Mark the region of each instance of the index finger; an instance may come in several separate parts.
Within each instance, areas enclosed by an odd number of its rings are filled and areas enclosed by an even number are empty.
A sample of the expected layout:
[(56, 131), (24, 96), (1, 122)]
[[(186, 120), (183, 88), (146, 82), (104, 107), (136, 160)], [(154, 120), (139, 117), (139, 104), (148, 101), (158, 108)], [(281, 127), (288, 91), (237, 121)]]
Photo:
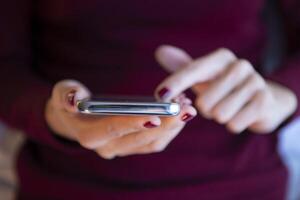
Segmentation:
[(164, 80), (158, 87), (156, 91), (156, 96), (160, 99), (165, 100), (163, 101), (168, 101), (172, 99), (187, 89), (198, 83), (204, 82), (210, 80), (214, 78), (222, 72), (233, 62), (237, 59), (235, 55), (229, 50), (224, 48), (221, 48), (203, 57), (197, 59), (188, 64), (187, 66), (180, 69)]

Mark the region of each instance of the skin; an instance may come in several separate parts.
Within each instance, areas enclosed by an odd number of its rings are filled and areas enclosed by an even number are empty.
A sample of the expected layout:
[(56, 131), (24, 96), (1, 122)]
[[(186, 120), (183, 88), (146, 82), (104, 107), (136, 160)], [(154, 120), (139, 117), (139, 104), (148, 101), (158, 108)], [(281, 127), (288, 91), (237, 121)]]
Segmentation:
[[(77, 81), (71, 80), (64, 80), (59, 82), (54, 87), (51, 97), (47, 103), (45, 115), (46, 120), (50, 128), (58, 135), (65, 138), (76, 141), (85, 148), (95, 151), (101, 157), (105, 159), (111, 159), (117, 156), (124, 156), (136, 154), (143, 154), (159, 152), (163, 151), (172, 140), (176, 137), (186, 124), (183, 120), (184, 115), (188, 113), (192, 116), (197, 115), (196, 109), (190, 105), (191, 101), (182, 94), (173, 99), (181, 104), (181, 113), (177, 116), (168, 117), (148, 116), (91, 116), (78, 113), (77, 107), (69, 103), (70, 94), (75, 92), (74, 101), (76, 101), (90, 97), (90, 92), (86, 87)], [(157, 127), (148, 128), (143, 125), (149, 121)]]
[[(240, 133), (247, 129), (255, 133), (270, 133), (273, 131), (297, 109), (297, 100), (295, 94), (286, 87), (265, 79), (256, 71), (249, 61), (237, 58), (229, 49), (221, 48), (209, 54), (199, 58), (193, 59), (184, 50), (171, 46), (165, 45), (158, 48), (156, 52), (156, 57), (159, 63), (168, 71), (173, 73), (163, 81), (158, 87), (156, 91), (156, 97), (167, 101), (188, 88), (192, 88), (197, 97), (195, 104), (201, 114), (208, 119), (214, 120), (218, 123), (223, 124), (233, 133)], [(167, 95), (159, 97), (159, 91), (163, 88), (167, 88), (169, 91)]]
[[(180, 132), (187, 123), (182, 118), (187, 114), (195, 117), (198, 111), (191, 105), (191, 101), (182, 94), (186, 90), (191, 88), (197, 96), (195, 104), (202, 116), (214, 120), (218, 123), (223, 124), (233, 133), (240, 133), (247, 128), (255, 133), (270, 133), (294, 112), (297, 106), (297, 100), (292, 91), (280, 85), (264, 79), (258, 74), (247, 60), (239, 59), (229, 50), (222, 48), (200, 58), (192, 59), (184, 50), (171, 46), (165, 45), (158, 48), (155, 54), (157, 60), (165, 69), (171, 73), (156, 89), (156, 97), (165, 101), (175, 100), (181, 104), (181, 112), (178, 116), (170, 117), (146, 116), (91, 116), (79, 114), (77, 108), (69, 102), (70, 94), (74, 94), (74, 102), (91, 96), (89, 90), (82, 84), (74, 80), (64, 80), (59, 82), (54, 86), (51, 98), (47, 102), (45, 117), (50, 128), (60, 136), (76, 141), (84, 147), (96, 152), (99, 156), (105, 159), (130, 155), (154, 153), (163, 151), (167, 146)], [(166, 88), (170, 91), (163, 97), (158, 96), (159, 90)], [(157, 127), (148, 128), (143, 125), (149, 121)]]

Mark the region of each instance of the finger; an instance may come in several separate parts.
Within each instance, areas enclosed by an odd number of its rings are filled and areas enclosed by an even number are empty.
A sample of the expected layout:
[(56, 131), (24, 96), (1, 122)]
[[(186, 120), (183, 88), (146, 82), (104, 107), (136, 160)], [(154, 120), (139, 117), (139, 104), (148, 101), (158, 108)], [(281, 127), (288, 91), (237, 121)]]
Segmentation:
[[(77, 133), (77, 139), (81, 145), (89, 149), (94, 149), (104, 145), (109, 141), (123, 136), (134, 132), (151, 129), (160, 126), (161, 122), (160, 118), (156, 116), (108, 116), (110, 117), (105, 117), (98, 119), (87, 119), (84, 124), (81, 120), (81, 124), (82, 128), (78, 129), (82, 131)], [(80, 119), (77, 120), (80, 121)]]
[(199, 83), (193, 86), (192, 89), (193, 92), (197, 94), (195, 95), (200, 95), (204, 93), (210, 86), (213, 82), (213, 79), (212, 81), (208, 81), (201, 83)]
[(174, 72), (183, 67), (189, 64), (192, 60), (192, 58), (183, 50), (173, 46), (169, 45), (162, 45), (155, 51), (155, 55), (156, 59), (160, 65), (164, 67), (168, 72)]
[(204, 57), (198, 59), (192, 62), (187, 66), (179, 70), (170, 76), (161, 83), (158, 87), (156, 91), (156, 97), (163, 100), (168, 101), (170, 100), (184, 91), (197, 83), (205, 82), (215, 77), (226, 69), (229, 64), (236, 60), (235, 55), (230, 51), (226, 49), (220, 49)]
[(207, 116), (211, 115), (211, 111), (214, 106), (227, 96), (228, 96), (230, 92), (243, 82), (244, 82), (247, 77), (252, 73), (254, 72), (252, 65), (247, 61), (243, 60), (237, 60), (230, 66), (228, 68), (217, 80), (213, 82), (205, 92), (197, 98), (196, 103), (197, 107), (201, 110), (201, 112)]
[(185, 104), (181, 103), (181, 111), (179, 115), (172, 117), (162, 117), (161, 119), (162, 121), (160, 129), (170, 129), (178, 127), (176, 126), (184, 125), (189, 121), (196, 117), (197, 113), (196, 109), (191, 105), (189, 104)]
[(193, 107), (188, 105), (184, 105), (182, 109), (183, 112), (180, 115), (172, 117), (163, 117), (161, 126), (155, 129), (133, 133), (113, 140), (98, 148), (97, 147), (97, 152), (103, 157), (108, 158), (112, 158), (118, 155), (126, 155), (136, 153), (135, 150), (147, 145), (156, 140), (160, 140), (164, 141), (159, 145), (167, 145), (170, 139), (175, 137), (180, 131), (184, 126), (188, 119), (189, 120), (193, 117), (186, 118), (186, 115), (195, 117), (197, 111)]
[[(156, 59), (161, 66), (167, 71), (172, 73), (184, 67), (185, 67), (192, 62), (192, 58), (188, 53), (181, 49), (170, 45), (162, 45), (155, 51), (155, 55)], [(198, 93), (206, 88), (208, 84), (204, 83), (203, 84), (199, 84), (195, 86), (193, 86), (193, 90)]]
[(219, 123), (224, 124), (226, 123), (236, 115), (253, 97), (258, 90), (262, 90), (265, 86), (264, 80), (259, 76), (257, 74), (253, 74), (255, 75), (250, 76), (244, 83), (227, 97), (219, 103), (218, 104), (215, 108), (213, 108), (212, 114), (213, 116)]
[(177, 97), (173, 99), (173, 101), (182, 105), (186, 104), (191, 105), (192, 104), (192, 100), (186, 97), (187, 96), (183, 93), (181, 94)]
[(163, 152), (161, 151), (165, 150), (170, 143), (180, 132), (182, 128), (180, 127), (179, 126), (177, 131), (177, 129), (174, 129), (168, 132), (168, 134), (164, 137), (157, 139), (148, 144), (144, 145), (134, 148), (127, 150), (129, 151), (124, 151), (117, 154), (117, 156), (126, 156), (136, 154), (145, 154)]
[[(149, 144), (132, 150), (135, 152), (138, 154), (154, 153), (161, 152), (166, 149), (166, 148), (171, 142), (180, 132), (183, 128), (183, 126), (179, 126), (179, 127), (173, 129), (168, 132), (162, 138), (158, 138), (153, 141)], [(130, 152), (124, 152), (126, 153), (122, 155), (127, 155), (132, 153)], [(185, 111), (185, 113), (189, 113), (192, 111)], [(182, 120), (182, 117), (181, 118)]]
[(134, 149), (136, 149), (146, 145), (154, 141), (154, 138), (157, 137), (156, 131), (150, 130), (148, 131), (138, 132), (132, 133), (108, 142), (108, 143), (97, 148), (96, 151), (100, 156), (107, 159), (111, 159), (118, 155), (120, 155), (135, 154)]
[(227, 128), (234, 133), (240, 133), (246, 129), (252, 124), (262, 117), (263, 113), (263, 108), (265, 107), (266, 101), (266, 95), (265, 91), (259, 91), (249, 103), (239, 112), (231, 119), (227, 125)]
[(78, 112), (77, 105), (76, 107), (76, 102), (83, 99), (90, 98), (91, 93), (90, 92), (84, 85), (79, 82), (75, 80), (65, 80), (58, 82), (54, 87), (52, 92), (52, 96), (51, 98), (53, 102), (53, 105), (57, 107), (58, 108), (63, 109), (69, 112), (74, 113)]
[[(153, 138), (153, 139), (150, 143), (143, 145), (126, 149), (115, 154), (118, 156), (126, 156), (134, 154), (142, 154), (157, 153), (162, 151), (166, 149), (166, 148), (169, 144), (180, 132), (183, 129), (184, 125), (180, 126), (175, 126), (164, 134), (163, 134), (158, 137)], [(183, 111), (177, 120), (181, 120), (180, 124), (182, 122), (186, 123), (197, 115), (196, 111), (193, 107), (189, 106), (185, 106), (185, 108), (183, 108)], [(168, 121), (166, 121), (162, 123), (165, 124), (172, 124), (172, 122)], [(187, 112), (189, 116), (194, 116), (190, 118), (185, 118)], [(165, 120), (170, 120), (170, 118), (169, 118)], [(182, 120), (184, 119), (188, 119), (189, 120)]]

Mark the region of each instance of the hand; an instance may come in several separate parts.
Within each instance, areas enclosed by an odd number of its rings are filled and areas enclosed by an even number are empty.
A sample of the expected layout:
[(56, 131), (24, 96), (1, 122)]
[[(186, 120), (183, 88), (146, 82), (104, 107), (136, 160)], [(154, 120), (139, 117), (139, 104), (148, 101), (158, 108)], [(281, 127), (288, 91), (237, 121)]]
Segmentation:
[(194, 60), (184, 51), (175, 47), (169, 46), (162, 46), (156, 50), (156, 57), (159, 63), (170, 72), (174, 72), (159, 85), (156, 91), (157, 98), (168, 100), (191, 87), (197, 97), (195, 102), (196, 106), (202, 115), (209, 119), (213, 119), (221, 124), (225, 124), (230, 131), (235, 133), (239, 133), (248, 128), (250, 130), (257, 133), (267, 133), (271, 132), (275, 129), (294, 112), (297, 106), (297, 101), (295, 96), (292, 91), (278, 84), (264, 80), (247, 60), (237, 58), (230, 50), (222, 48), (215, 51), (207, 55)]
[(68, 139), (76, 141), (86, 148), (94, 151), (99, 154), (102, 158), (109, 159), (119, 156), (123, 156), (135, 154), (144, 154), (162, 151), (184, 127), (187, 121), (196, 115), (196, 110), (190, 104), (192, 102), (183, 95), (180, 95), (175, 99), (181, 103), (181, 112), (178, 116), (168, 117), (148, 116), (91, 116), (78, 113), (76, 105), (76, 101), (90, 97), (90, 93), (87, 88), (77, 81), (69, 80), (64, 80), (56, 84), (53, 90), (52, 95), (47, 104), (45, 115), (49, 127), (57, 134)]

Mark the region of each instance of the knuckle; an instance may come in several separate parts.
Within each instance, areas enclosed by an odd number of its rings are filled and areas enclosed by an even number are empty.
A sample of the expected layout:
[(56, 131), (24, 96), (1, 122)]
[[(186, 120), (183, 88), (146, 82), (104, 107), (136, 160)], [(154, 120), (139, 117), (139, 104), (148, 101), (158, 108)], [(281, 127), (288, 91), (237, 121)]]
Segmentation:
[(265, 83), (264, 79), (257, 74), (256, 74), (251, 77), (251, 81), (254, 86), (255, 87), (259, 90), (261, 90), (265, 88), (266, 87), (266, 83)]
[(217, 52), (227, 57), (232, 59), (236, 59), (236, 57), (234, 53), (229, 49), (224, 47), (222, 47), (218, 49)]
[(237, 123), (235, 122), (229, 122), (227, 125), (227, 127), (231, 132), (236, 133), (240, 133), (241, 131)]
[(64, 90), (62, 89), (73, 88), (77, 88), (82, 85), (78, 82), (78, 81), (70, 79), (66, 79), (61, 81), (60, 81), (55, 84), (54, 86), (54, 90), (58, 92)]
[(217, 108), (213, 110), (213, 115), (215, 119), (218, 123), (223, 124), (227, 123), (229, 119), (228, 118), (226, 114), (223, 109)]
[(206, 104), (206, 100), (204, 96), (201, 96), (197, 98), (195, 103), (196, 103), (197, 108), (202, 112), (207, 112), (208, 110), (208, 106)]
[(236, 126), (232, 124), (228, 124), (227, 127), (229, 131), (235, 133), (239, 133), (239, 131)]
[(81, 140), (78, 141), (81, 146), (87, 149), (91, 149), (90, 150), (94, 148), (94, 146), (89, 142)]
[(278, 126), (276, 125), (278, 124), (274, 124), (266, 123), (257, 122), (249, 128), (251, 129), (251, 130), (257, 133), (261, 134), (265, 134), (273, 132)]
[(87, 136), (87, 134), (80, 132), (78, 132), (77, 135), (77, 140), (79, 144), (83, 147), (87, 149), (92, 149), (96, 147), (93, 145), (93, 141)]
[(109, 160), (114, 158), (115, 156), (112, 154), (100, 152), (97, 152), (98, 155), (104, 159)]
[(195, 105), (198, 110), (202, 115), (204, 117), (208, 119), (210, 119), (213, 117), (211, 116), (212, 114), (210, 111), (210, 109), (206, 102), (206, 101), (199, 97), (199, 98), (196, 99), (195, 104)]
[(95, 152), (101, 157), (104, 159), (110, 160), (108, 159), (113, 159), (115, 156), (109, 149), (103, 148), (98, 148)]
[(87, 149), (91, 149), (90, 150), (94, 148), (94, 147), (91, 142), (90, 142), (86, 140), (78, 140), (78, 143), (83, 147)]
[(237, 70), (239, 74), (245, 74), (250, 73), (254, 71), (252, 64), (247, 60), (243, 59), (239, 59), (241, 60), (238, 60), (236, 65), (238, 69)]
[(153, 152), (162, 152), (166, 147), (166, 145), (165, 145), (161, 142), (155, 142), (151, 144), (151, 148)]

